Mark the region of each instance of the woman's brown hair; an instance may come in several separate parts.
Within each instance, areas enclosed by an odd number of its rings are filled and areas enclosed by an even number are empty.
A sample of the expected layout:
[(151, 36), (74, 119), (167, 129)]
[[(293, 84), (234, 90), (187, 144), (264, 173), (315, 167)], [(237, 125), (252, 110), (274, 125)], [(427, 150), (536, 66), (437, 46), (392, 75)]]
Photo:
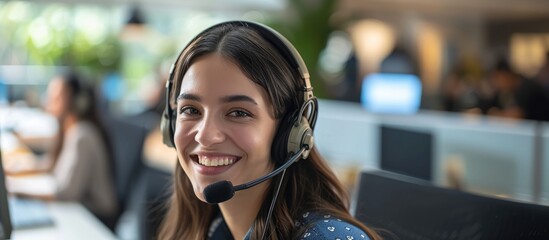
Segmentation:
[[(197, 59), (208, 54), (218, 54), (234, 62), (248, 78), (265, 89), (273, 108), (275, 117), (280, 120), (299, 109), (304, 102), (301, 90), (305, 85), (298, 72), (292, 68), (276, 48), (251, 27), (236, 23), (218, 25), (202, 33), (187, 46), (175, 63), (174, 87), (171, 92), (173, 100), (178, 91), (184, 74)], [(307, 211), (328, 214), (353, 224), (362, 229), (373, 239), (379, 238), (374, 232), (353, 218), (348, 211), (348, 193), (314, 147), (308, 158), (298, 161), (287, 169), (280, 188), (280, 193), (270, 220), (266, 221), (271, 201), (264, 201), (253, 224), (252, 239), (260, 239), (264, 228), (269, 227), (266, 236), (270, 239), (296, 239), (303, 235), (294, 225), (299, 216)], [(206, 239), (211, 221), (219, 212), (217, 205), (211, 205), (203, 202), (195, 196), (190, 180), (178, 164), (174, 173), (173, 192), (168, 207), (167, 213), (159, 232), (159, 239)], [(284, 162), (288, 155), (283, 148), (272, 146), (271, 158), (274, 163)], [(272, 180), (264, 199), (271, 199), (275, 190), (274, 185), (282, 180), (280, 174)], [(283, 141), (278, 133), (272, 144)], [(280, 124), (278, 128), (287, 128), (286, 124)], [(287, 129), (278, 129), (279, 133)]]

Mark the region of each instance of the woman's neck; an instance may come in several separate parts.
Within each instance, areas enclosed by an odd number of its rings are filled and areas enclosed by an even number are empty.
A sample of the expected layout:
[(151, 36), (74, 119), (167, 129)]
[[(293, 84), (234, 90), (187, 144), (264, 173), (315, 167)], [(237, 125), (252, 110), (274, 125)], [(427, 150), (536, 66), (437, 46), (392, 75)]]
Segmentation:
[(76, 115), (72, 114), (68, 114), (63, 120), (62, 122), (62, 126), (61, 127), (63, 128), (64, 132), (66, 132), (73, 126), (78, 122), (78, 119)]
[(220, 209), (227, 225), (235, 239), (243, 239), (255, 220), (262, 205), (265, 200), (265, 194), (271, 181), (267, 181), (263, 183), (246, 190), (236, 192), (234, 197), (229, 201), (219, 204)]

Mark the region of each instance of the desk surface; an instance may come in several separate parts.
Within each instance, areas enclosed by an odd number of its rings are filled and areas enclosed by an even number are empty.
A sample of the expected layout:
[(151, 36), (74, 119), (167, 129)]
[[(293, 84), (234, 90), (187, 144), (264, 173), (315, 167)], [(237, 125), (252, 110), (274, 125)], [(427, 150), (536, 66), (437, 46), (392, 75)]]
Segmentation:
[(17, 230), (13, 230), (11, 239), (16, 240), (36, 239), (49, 240), (62, 240), (66, 239), (97, 240), (99, 239), (104, 240), (116, 239), (116, 236), (107, 228), (94, 216), (86, 209), (81, 205), (77, 203), (67, 202), (53, 202), (48, 204), (48, 208), (55, 224), (52, 226), (28, 229)]

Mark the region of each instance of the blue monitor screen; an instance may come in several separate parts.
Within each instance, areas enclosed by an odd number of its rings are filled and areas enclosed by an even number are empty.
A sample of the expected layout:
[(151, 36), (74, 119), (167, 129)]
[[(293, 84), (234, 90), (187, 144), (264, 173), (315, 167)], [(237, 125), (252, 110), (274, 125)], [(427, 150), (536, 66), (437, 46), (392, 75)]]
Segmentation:
[(363, 107), (370, 112), (396, 114), (409, 114), (417, 112), (419, 108), (421, 100), (422, 85), (420, 80), (417, 76), (410, 74), (377, 73), (367, 75), (363, 80), (361, 95), (361, 102)]

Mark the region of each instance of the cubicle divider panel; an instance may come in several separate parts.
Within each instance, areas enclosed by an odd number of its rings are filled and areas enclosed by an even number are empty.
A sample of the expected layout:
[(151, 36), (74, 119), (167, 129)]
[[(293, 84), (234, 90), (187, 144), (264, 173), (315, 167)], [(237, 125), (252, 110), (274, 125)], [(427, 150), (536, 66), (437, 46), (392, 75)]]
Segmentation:
[(379, 140), (377, 140), (378, 130), (377, 121), (375, 115), (364, 112), (360, 105), (334, 101), (321, 100), (319, 103), (319, 114), (317, 124), (315, 128), (315, 144), (318, 148), (320, 152), (327, 160), (333, 166), (368, 168), (378, 168), (379, 164), (377, 157)]
[[(545, 202), (549, 204), (549, 125), (545, 125), (542, 139), (543, 153), (541, 177), (536, 178), (534, 175), (537, 158), (536, 151), (536, 122), (467, 115), (434, 111), (421, 111), (416, 114), (404, 115), (373, 114), (367, 112), (357, 103), (326, 100), (319, 100), (319, 117), (315, 133), (316, 145), (332, 166), (354, 166), (358, 169), (381, 169), (380, 134), (380, 126), (384, 125), (411, 131), (432, 133), (432, 182), (439, 186), (459, 187), (466, 191), (505, 197), (523, 201), (538, 202), (535, 197), (538, 193)], [(540, 186), (542, 193), (536, 192), (536, 185)], [(401, 150), (397, 145), (393, 151)], [(450, 184), (458, 182), (461, 184)]]
[(437, 149), (436, 153), (437, 165), (437, 183), (443, 185), (456, 174), (461, 178), (464, 190), (480, 193), (495, 195), (526, 201), (533, 201), (535, 181), (533, 174), (535, 158), (534, 152), (535, 146), (535, 124), (531, 122), (506, 122), (492, 119), (491, 121), (481, 121), (463, 122), (459, 125), (449, 126), (441, 126), (437, 128)]
[(541, 200), (540, 202), (545, 205), (549, 205), (549, 123), (544, 123), (542, 132), (541, 130), (542, 138), (542, 142), (541, 159), (542, 157), (541, 166), (542, 170), (541, 179), (541, 191), (540, 196)]

